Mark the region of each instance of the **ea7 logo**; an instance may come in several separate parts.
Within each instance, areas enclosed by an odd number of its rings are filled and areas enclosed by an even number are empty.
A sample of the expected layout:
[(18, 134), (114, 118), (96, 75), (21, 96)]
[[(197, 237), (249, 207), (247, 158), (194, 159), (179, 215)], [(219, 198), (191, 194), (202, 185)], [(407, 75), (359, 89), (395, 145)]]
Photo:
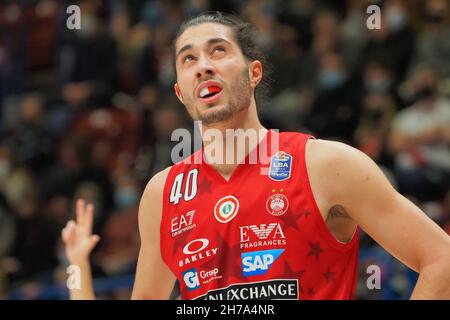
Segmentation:
[(176, 217), (172, 219), (171, 224), (171, 231), (172, 237), (174, 237), (184, 232), (192, 229), (196, 227), (196, 224), (193, 224), (194, 214), (195, 216), (195, 210), (192, 210), (180, 216), (181, 217)]
[(274, 250), (269, 250), (249, 252), (241, 254), (243, 270), (243, 275), (246, 276), (261, 275), (266, 274), (271, 266), (284, 251), (284, 249), (272, 249)]

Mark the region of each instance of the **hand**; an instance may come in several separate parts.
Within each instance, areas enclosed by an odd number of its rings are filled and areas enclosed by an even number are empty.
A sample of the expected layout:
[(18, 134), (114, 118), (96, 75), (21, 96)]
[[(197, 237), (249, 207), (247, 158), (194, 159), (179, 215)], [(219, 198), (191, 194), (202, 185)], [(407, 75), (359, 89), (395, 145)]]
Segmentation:
[(85, 201), (79, 198), (76, 203), (76, 221), (70, 220), (62, 231), (62, 239), (65, 245), (66, 256), (71, 264), (77, 264), (81, 262), (87, 261), (91, 252), (101, 238), (97, 235), (92, 235), (93, 222), (94, 206), (91, 204), (85, 205)]

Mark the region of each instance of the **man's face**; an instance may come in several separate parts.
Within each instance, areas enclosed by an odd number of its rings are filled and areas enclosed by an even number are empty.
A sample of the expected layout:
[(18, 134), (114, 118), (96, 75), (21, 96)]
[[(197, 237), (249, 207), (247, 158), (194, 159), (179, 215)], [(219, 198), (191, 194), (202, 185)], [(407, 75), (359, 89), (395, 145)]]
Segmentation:
[(250, 69), (260, 68), (259, 60), (248, 64), (232, 34), (232, 30), (226, 26), (214, 23), (204, 23), (189, 28), (178, 38), (175, 48), (175, 61), (177, 76), (177, 82), (174, 87), (176, 95), (185, 106), (194, 120), (200, 120), (206, 125), (226, 121), (238, 113), (249, 108), (254, 88), (259, 81), (254, 79), (254, 72)]

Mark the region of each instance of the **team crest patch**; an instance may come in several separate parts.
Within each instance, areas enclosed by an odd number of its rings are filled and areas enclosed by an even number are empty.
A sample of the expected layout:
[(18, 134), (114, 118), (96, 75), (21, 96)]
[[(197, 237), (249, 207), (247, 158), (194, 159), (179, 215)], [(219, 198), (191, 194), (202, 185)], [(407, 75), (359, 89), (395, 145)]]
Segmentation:
[(272, 215), (277, 216), (283, 215), (287, 210), (289, 206), (289, 202), (287, 198), (287, 197), (282, 194), (273, 194), (267, 199), (266, 204), (266, 208), (268, 212)]
[(227, 223), (233, 219), (237, 214), (239, 209), (239, 202), (237, 198), (231, 195), (228, 195), (218, 200), (214, 208), (214, 213), (216, 220), (222, 223)]
[(269, 178), (275, 181), (282, 181), (286, 180), (291, 177), (291, 172), (292, 156), (284, 151), (279, 151), (275, 154), (271, 158), (269, 173)]

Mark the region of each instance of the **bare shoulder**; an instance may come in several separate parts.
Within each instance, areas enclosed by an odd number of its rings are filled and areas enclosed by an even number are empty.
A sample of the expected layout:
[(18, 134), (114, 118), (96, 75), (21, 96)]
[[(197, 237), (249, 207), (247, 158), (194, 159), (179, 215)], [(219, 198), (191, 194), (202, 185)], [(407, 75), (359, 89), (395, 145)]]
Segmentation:
[(334, 167), (341, 164), (336, 162), (338, 161), (350, 160), (351, 162), (357, 161), (371, 161), (369, 157), (359, 150), (347, 144), (341, 142), (335, 141), (316, 139), (309, 139), (306, 146), (306, 150), (308, 159), (320, 165), (327, 165), (334, 163)]
[(374, 161), (363, 152), (351, 146), (341, 142), (316, 139), (311, 139), (307, 142), (306, 149), (306, 157), (308, 168), (314, 171), (319, 171), (323, 175), (327, 175), (328, 179), (345, 174), (350, 174), (350, 177), (354, 177), (361, 173), (367, 172), (368, 173), (378, 168)]
[(334, 141), (314, 139), (310, 139), (307, 143), (306, 148), (306, 163), (311, 186), (314, 195), (320, 208), (327, 211), (331, 206), (342, 203), (343, 197), (348, 198), (349, 195), (360, 192), (369, 185), (377, 186), (383, 185), (389, 188), (387, 180), (379, 168), (373, 160), (361, 151), (344, 143)]
[(165, 182), (171, 167), (169, 167), (157, 173), (150, 179), (145, 188), (141, 200), (139, 214), (140, 219), (150, 216), (161, 216), (162, 209), (163, 193)]
[(143, 198), (148, 198), (155, 199), (155, 197), (162, 196), (163, 191), (166, 179), (169, 172), (172, 167), (171, 166), (157, 173), (151, 178), (147, 184), (143, 193)]

